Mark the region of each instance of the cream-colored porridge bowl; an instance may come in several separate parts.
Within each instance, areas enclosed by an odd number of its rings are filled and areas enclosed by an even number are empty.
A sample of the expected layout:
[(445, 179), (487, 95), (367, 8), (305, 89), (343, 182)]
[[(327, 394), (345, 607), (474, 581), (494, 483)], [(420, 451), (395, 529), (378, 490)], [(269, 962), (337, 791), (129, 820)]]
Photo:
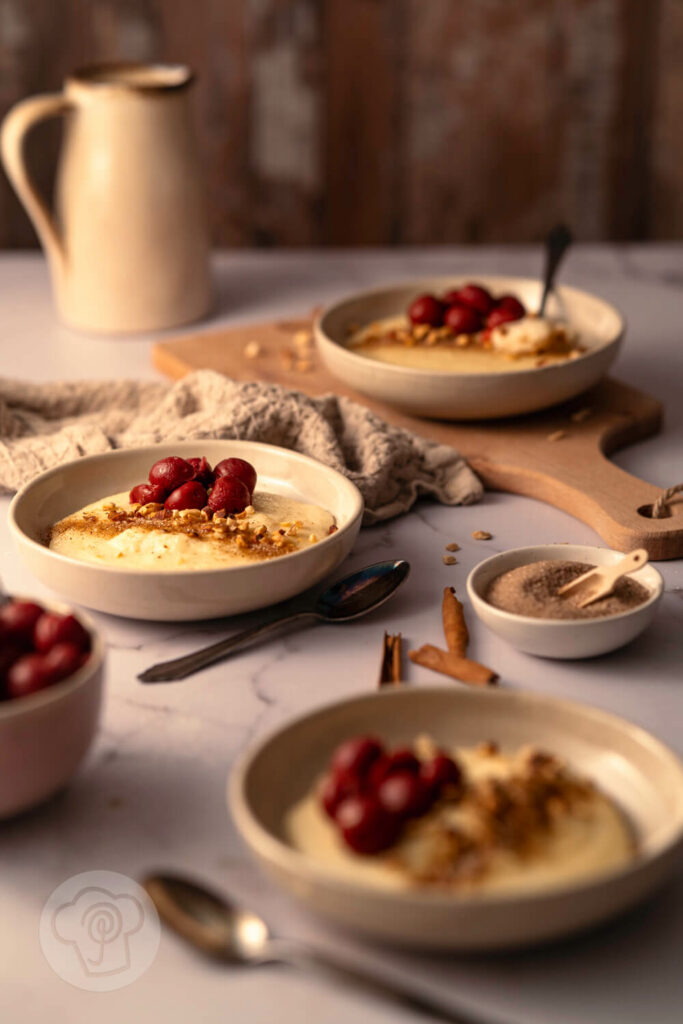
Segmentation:
[(538, 308), (542, 285), (538, 279), (505, 276), (459, 275), (427, 279), (355, 294), (325, 308), (314, 324), (317, 347), (327, 368), (335, 377), (362, 393), (415, 415), (452, 420), (474, 420), (518, 415), (546, 408), (571, 398), (595, 385), (606, 373), (617, 356), (625, 328), (624, 320), (616, 308), (598, 297), (575, 288), (561, 286), (549, 297), (546, 315), (566, 322), (586, 351), (579, 358), (557, 362), (544, 366), (510, 372), (509, 365), (499, 372), (465, 373), (404, 366), (377, 360), (349, 347), (349, 330), (352, 325), (358, 328), (405, 313), (411, 302), (423, 292), (439, 295), (472, 281), (482, 285), (497, 296), (508, 293), (518, 296), (531, 313)]
[[(196, 442), (174, 442), (86, 457), (40, 475), (15, 496), (9, 510), (10, 529), (25, 566), (41, 581), (73, 602), (113, 614), (146, 620), (187, 621), (226, 616), (246, 612), (285, 600), (316, 584), (337, 567), (353, 547), (364, 509), (359, 489), (343, 475), (302, 454), (256, 442), (209, 440)], [(162, 571), (93, 564), (48, 549), (46, 541), (50, 529), (57, 521), (108, 495), (124, 492), (146, 479), (152, 463), (170, 454), (185, 457), (205, 455), (212, 465), (228, 457), (240, 457), (252, 462), (258, 474), (257, 489), (325, 509), (334, 517), (337, 531), (289, 554), (232, 566)]]
[[(674, 872), (683, 848), (683, 766), (673, 752), (636, 725), (598, 709), (563, 700), (501, 688), (481, 691), (446, 687), (406, 687), (343, 700), (293, 720), (253, 746), (234, 769), (228, 787), (229, 809), (245, 842), (270, 876), (310, 909), (346, 927), (383, 942), (423, 948), (467, 951), (510, 948), (551, 940), (599, 923), (642, 900)], [(447, 889), (389, 888), (371, 884), (361, 872), (357, 880), (341, 874), (325, 860), (297, 850), (288, 839), (288, 815), (324, 771), (335, 745), (354, 735), (376, 735), (390, 747), (409, 745), (420, 733), (427, 733), (442, 747), (471, 747), (486, 739), (497, 740), (505, 752), (531, 743), (559, 756), (578, 774), (588, 777), (618, 806), (633, 831), (638, 853), (622, 867), (562, 888), (523, 893), (481, 892), (469, 895)]]

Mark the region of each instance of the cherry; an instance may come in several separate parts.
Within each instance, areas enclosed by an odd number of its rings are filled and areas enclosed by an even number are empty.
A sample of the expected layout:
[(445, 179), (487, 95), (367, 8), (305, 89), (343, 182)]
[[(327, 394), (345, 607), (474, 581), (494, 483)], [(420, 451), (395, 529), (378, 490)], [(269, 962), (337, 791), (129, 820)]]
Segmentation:
[(169, 493), (177, 488), (183, 483), (192, 479), (194, 475), (194, 469), (188, 461), (176, 456), (171, 456), (157, 461), (149, 471), (149, 482), (163, 487)]
[(504, 308), (496, 307), (488, 314), (486, 321), (486, 328), (491, 329), (497, 327), (505, 323), (512, 322), (520, 318), (513, 312)]
[(319, 799), (325, 811), (330, 817), (334, 818), (339, 804), (348, 797), (359, 794), (359, 780), (352, 778), (349, 774), (337, 773), (328, 773), (321, 782), (318, 792)]
[(131, 489), (129, 496), (129, 502), (134, 503), (146, 504), (149, 502), (163, 503), (166, 497), (167, 493), (166, 489), (158, 484), (146, 483), (142, 483)]
[(397, 772), (407, 772), (417, 775), (420, 769), (420, 762), (410, 748), (400, 748), (392, 754), (380, 758), (372, 766), (369, 778), (370, 787), (377, 788), (386, 777)]
[(203, 509), (206, 505), (208, 500), (206, 488), (200, 483), (196, 481), (190, 481), (182, 484), (171, 492), (165, 502), (165, 508), (172, 510)]
[(186, 460), (192, 467), (194, 472), (193, 480), (197, 481), (208, 489), (214, 482), (214, 473), (206, 458), (202, 457), (193, 457)]
[(395, 841), (400, 827), (400, 822), (396, 817), (386, 811), (376, 799), (368, 796), (356, 795), (347, 798), (341, 802), (336, 813), (336, 822), (347, 845), (356, 852), (364, 854), (373, 854), (385, 849)]
[(526, 312), (525, 307), (518, 298), (512, 295), (504, 295), (496, 301), (496, 308), (505, 310), (515, 314), (515, 319), (519, 319), (525, 316)]
[(32, 647), (33, 634), (34, 626), (44, 611), (42, 607), (35, 602), (13, 600), (0, 607), (0, 622), (6, 637), (10, 640), (22, 645)]
[(473, 283), (468, 283), (457, 292), (457, 297), (452, 300), (473, 310), (482, 316), (486, 316), (494, 306), (494, 301), (488, 290), (481, 286)]
[(449, 786), (461, 788), (462, 784), (462, 773), (460, 768), (454, 760), (443, 753), (439, 753), (432, 759), (421, 764), (419, 776), (431, 793), (433, 798), (436, 798), (444, 787)]
[(83, 663), (84, 657), (82, 649), (74, 643), (68, 642), (62, 642), (54, 645), (44, 656), (44, 665), (50, 682), (55, 682), (71, 675), (79, 669)]
[(7, 693), (10, 698), (17, 698), (31, 694), (45, 688), (50, 682), (44, 656), (38, 653), (24, 654), (10, 668), (7, 675)]
[(226, 513), (231, 514), (242, 512), (251, 502), (250, 492), (243, 482), (236, 477), (226, 476), (219, 476), (208, 497), (208, 505), (214, 511), (225, 510)]
[(443, 323), (443, 319), (445, 307), (443, 303), (433, 295), (429, 294), (424, 294), (417, 297), (411, 304), (408, 309), (408, 317), (413, 324), (426, 324), (432, 326), (439, 326)]
[(375, 738), (371, 736), (358, 736), (345, 741), (335, 749), (330, 762), (330, 769), (333, 774), (342, 776), (346, 775), (358, 779), (364, 779), (374, 762), (383, 754), (382, 744)]
[(64, 615), (48, 612), (44, 612), (35, 624), (33, 636), (34, 645), (37, 652), (44, 653), (50, 650), (57, 644), (69, 643), (75, 645), (82, 651), (88, 650), (90, 646), (90, 637), (85, 629), (73, 614)]
[(482, 321), (480, 316), (472, 309), (466, 306), (460, 305), (451, 305), (447, 310), (443, 322), (457, 334), (464, 333), (473, 333), (479, 331), (482, 326)]
[(15, 643), (3, 641), (0, 647), (0, 691), (2, 688), (2, 684), (10, 667), (25, 653), (25, 648)]
[(421, 815), (428, 809), (432, 801), (431, 791), (418, 775), (404, 771), (388, 775), (381, 783), (377, 789), (377, 800), (386, 811), (402, 819)]
[(232, 457), (223, 460), (218, 463), (215, 468), (215, 474), (217, 479), (221, 477), (227, 477), (236, 478), (242, 482), (248, 490), (251, 496), (256, 485), (257, 475), (253, 466), (245, 460), (236, 457)]

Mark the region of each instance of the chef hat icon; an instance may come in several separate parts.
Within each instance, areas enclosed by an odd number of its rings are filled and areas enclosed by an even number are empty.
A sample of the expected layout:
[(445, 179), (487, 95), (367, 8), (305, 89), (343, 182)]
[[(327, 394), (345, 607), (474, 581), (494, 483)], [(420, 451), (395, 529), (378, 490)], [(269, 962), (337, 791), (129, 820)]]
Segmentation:
[(117, 894), (103, 888), (94, 886), (81, 889), (72, 900), (57, 907), (52, 918), (52, 931), (58, 940), (74, 947), (86, 975), (102, 976), (120, 974), (131, 967), (129, 938), (143, 927), (145, 916), (144, 907), (136, 897), (125, 893)]

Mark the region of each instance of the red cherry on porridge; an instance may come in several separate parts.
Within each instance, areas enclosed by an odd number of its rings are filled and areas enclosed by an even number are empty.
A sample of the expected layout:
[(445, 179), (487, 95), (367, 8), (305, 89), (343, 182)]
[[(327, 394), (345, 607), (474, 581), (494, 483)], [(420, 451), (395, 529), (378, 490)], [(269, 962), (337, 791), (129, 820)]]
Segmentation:
[(342, 776), (346, 775), (359, 779), (365, 778), (372, 765), (383, 753), (383, 745), (373, 736), (358, 736), (345, 741), (336, 748), (330, 761), (330, 771), (334, 774)]
[(419, 777), (429, 790), (435, 799), (444, 787), (462, 787), (462, 773), (460, 768), (454, 760), (445, 754), (439, 753), (430, 760), (422, 763), (420, 769)]
[(177, 511), (191, 509), (203, 509), (207, 503), (207, 492), (204, 486), (196, 481), (190, 481), (182, 484), (171, 492), (165, 502), (165, 508)]
[(395, 841), (400, 827), (400, 821), (384, 809), (376, 799), (368, 796), (356, 795), (343, 800), (337, 809), (335, 820), (347, 845), (356, 852), (364, 854), (373, 854), (385, 849)]
[(489, 313), (494, 305), (494, 300), (488, 290), (481, 286), (473, 283), (468, 283), (457, 292), (457, 298), (452, 301), (468, 307), (483, 316)]
[(202, 457), (193, 457), (186, 460), (192, 466), (194, 473), (193, 480), (197, 481), (207, 488), (213, 484), (214, 480), (214, 473), (209, 463), (206, 458)]
[(135, 486), (130, 492), (128, 500), (132, 503), (146, 504), (150, 502), (163, 503), (165, 499), (167, 492), (163, 487), (157, 484), (143, 483)]
[(77, 646), (82, 652), (90, 649), (90, 639), (89, 634), (73, 614), (63, 615), (46, 611), (36, 622), (33, 635), (33, 640), (36, 651), (44, 654), (57, 644), (66, 643), (71, 643)]
[(33, 646), (33, 633), (36, 623), (43, 614), (44, 610), (41, 606), (34, 602), (13, 600), (0, 607), (0, 623), (7, 638), (19, 644)]
[(378, 787), (376, 793), (377, 799), (383, 808), (391, 814), (403, 819), (421, 815), (428, 809), (432, 801), (431, 792), (419, 776), (409, 772), (399, 772), (387, 776)]
[(191, 480), (194, 474), (194, 469), (187, 460), (175, 456), (170, 456), (156, 462), (149, 471), (149, 483), (157, 484), (165, 489), (167, 493), (177, 488), (183, 483)]
[(519, 319), (517, 315), (511, 311), (500, 307), (496, 307), (488, 315), (486, 319), (486, 328), (491, 329), (506, 323), (515, 321)]
[(75, 644), (68, 642), (56, 643), (44, 656), (44, 665), (50, 682), (54, 682), (68, 677), (78, 670), (83, 663), (84, 657), (82, 649)]
[(215, 468), (215, 473), (216, 479), (224, 476), (238, 479), (245, 485), (251, 495), (253, 493), (257, 479), (257, 475), (253, 466), (245, 460), (236, 457), (232, 457), (223, 460), (218, 463)]
[(443, 319), (445, 307), (443, 303), (433, 295), (429, 294), (424, 294), (417, 297), (411, 304), (408, 309), (408, 317), (413, 324), (426, 324), (430, 326), (439, 326), (443, 323)]
[(400, 772), (407, 772), (417, 775), (420, 769), (420, 762), (410, 748), (400, 748), (394, 752), (379, 759), (373, 764), (370, 772), (369, 781), (370, 787), (377, 788), (385, 778), (392, 774)]
[(208, 505), (214, 511), (224, 510), (229, 514), (235, 514), (243, 511), (251, 503), (251, 495), (244, 483), (236, 477), (219, 476), (208, 497)]
[(43, 654), (32, 653), (23, 655), (12, 665), (7, 674), (7, 683), (6, 687), (8, 696), (13, 699), (34, 693), (49, 685), (49, 677)]
[(526, 310), (524, 306), (518, 298), (512, 295), (504, 295), (496, 301), (496, 309), (502, 309), (515, 314), (515, 319), (519, 319), (525, 316)]
[(444, 324), (453, 330), (456, 334), (463, 333), (473, 333), (479, 331), (482, 326), (482, 320), (478, 313), (468, 307), (460, 305), (452, 305), (447, 309), (444, 319)]
[(347, 775), (339, 773), (329, 773), (323, 778), (318, 791), (318, 797), (325, 811), (330, 817), (334, 818), (338, 807), (343, 800), (353, 795), (357, 795), (359, 791), (359, 781)]

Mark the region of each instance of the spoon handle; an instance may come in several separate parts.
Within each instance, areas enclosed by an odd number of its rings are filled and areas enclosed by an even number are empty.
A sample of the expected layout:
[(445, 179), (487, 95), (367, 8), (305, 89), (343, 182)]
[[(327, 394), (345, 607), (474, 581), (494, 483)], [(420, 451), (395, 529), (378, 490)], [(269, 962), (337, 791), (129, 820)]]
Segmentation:
[(544, 272), (544, 287), (538, 313), (539, 317), (543, 315), (548, 296), (552, 289), (556, 273), (566, 250), (572, 242), (572, 234), (565, 225), (560, 224), (552, 228), (548, 234), (546, 241), (546, 260)]
[(180, 680), (220, 660), (245, 645), (263, 637), (286, 624), (307, 619), (316, 619), (320, 616), (313, 610), (304, 610), (277, 618), (248, 628), (229, 637), (181, 657), (154, 665), (142, 672), (137, 678), (144, 683), (156, 683)]
[(314, 950), (287, 939), (283, 940), (275, 938), (268, 941), (268, 951), (274, 961), (278, 961), (298, 968), (319, 970), (323, 972), (329, 972), (342, 979), (375, 995), (390, 999), (402, 1006), (425, 1015), (430, 1019), (446, 1022), (450, 1024), (485, 1024), (484, 1019), (464, 1011), (450, 1009), (440, 1002), (397, 981), (384, 979), (361, 968), (338, 960), (326, 951)]

